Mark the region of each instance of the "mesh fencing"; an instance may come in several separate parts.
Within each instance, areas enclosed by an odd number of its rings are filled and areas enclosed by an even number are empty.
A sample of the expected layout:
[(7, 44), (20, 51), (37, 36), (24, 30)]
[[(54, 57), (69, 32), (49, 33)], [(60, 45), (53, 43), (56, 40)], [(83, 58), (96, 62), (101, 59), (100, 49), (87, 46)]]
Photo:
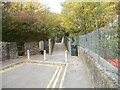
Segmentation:
[(118, 36), (117, 32), (118, 34), (116, 27), (109, 27), (105, 28), (102, 28), (91, 33), (84, 35), (79, 36), (79, 44), (80, 46), (89, 50), (93, 52), (98, 54), (98, 55), (102, 57), (106, 60), (108, 59), (113, 60), (118, 60)]

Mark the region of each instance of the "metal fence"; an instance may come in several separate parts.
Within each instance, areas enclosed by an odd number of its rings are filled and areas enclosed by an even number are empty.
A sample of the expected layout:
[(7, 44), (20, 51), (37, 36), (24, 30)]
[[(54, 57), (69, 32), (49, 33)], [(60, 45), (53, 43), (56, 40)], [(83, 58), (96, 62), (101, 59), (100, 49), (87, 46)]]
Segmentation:
[(116, 26), (111, 26), (113, 27), (108, 27), (102, 28), (91, 33), (84, 35), (79, 36), (79, 44), (80, 46), (89, 50), (93, 52), (98, 54), (98, 55), (102, 57), (106, 60), (109, 59), (114, 60), (118, 60), (118, 34)]

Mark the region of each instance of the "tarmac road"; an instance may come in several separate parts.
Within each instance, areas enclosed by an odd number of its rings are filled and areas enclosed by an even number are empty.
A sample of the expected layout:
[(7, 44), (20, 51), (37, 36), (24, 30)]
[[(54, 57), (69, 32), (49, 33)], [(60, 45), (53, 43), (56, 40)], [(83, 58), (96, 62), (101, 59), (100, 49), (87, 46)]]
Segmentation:
[(19, 67), (17, 67), (13, 69), (6, 71), (2, 73), (2, 88), (46, 88), (52, 77), (57, 67), (41, 65), (31, 64), (25, 64)]

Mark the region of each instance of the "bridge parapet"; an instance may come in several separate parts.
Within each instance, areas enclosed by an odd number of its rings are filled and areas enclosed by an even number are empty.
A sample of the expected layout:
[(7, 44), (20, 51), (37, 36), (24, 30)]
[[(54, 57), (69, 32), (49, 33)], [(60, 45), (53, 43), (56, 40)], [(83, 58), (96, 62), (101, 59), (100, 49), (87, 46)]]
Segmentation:
[(92, 82), (94, 88), (120, 88), (120, 85), (118, 81), (119, 77), (118, 79), (119, 76), (118, 69), (112, 65), (104, 59), (98, 55), (94, 53), (93, 52), (81, 47), (79, 47), (79, 50), (80, 60), (82, 60), (85, 66), (88, 76)]

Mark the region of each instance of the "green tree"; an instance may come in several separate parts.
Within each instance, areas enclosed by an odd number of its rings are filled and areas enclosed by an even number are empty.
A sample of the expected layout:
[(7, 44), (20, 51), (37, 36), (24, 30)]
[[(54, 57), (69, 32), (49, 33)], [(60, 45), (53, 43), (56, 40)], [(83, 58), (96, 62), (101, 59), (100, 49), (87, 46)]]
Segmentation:
[(23, 3), (19, 2), (14, 2), (16, 3), (4, 3), (3, 9), (4, 11), (3, 15), (4, 15), (2, 19), (2, 29), (3, 29), (2, 33), (3, 37), (3, 41), (7, 41), (12, 42), (22, 43), (30, 41), (34, 41), (45, 40), (45, 41), (49, 38), (53, 37), (53, 36), (57, 35), (62, 27), (61, 27), (58, 19), (57, 19), (59, 15), (52, 13), (46, 8), (45, 8), (43, 4), (35, 2), (34, 3), (32, 2)]
[(109, 23), (115, 19), (114, 17), (116, 16), (115, 5), (115, 3), (107, 2), (101, 2), (103, 3), (99, 2), (72, 2), (70, 3), (66, 3), (62, 6), (64, 7), (62, 13), (62, 23), (61, 25), (66, 28), (66, 32), (70, 33), (72, 35), (77, 35), (86, 34), (91, 32), (95, 30), (105, 26), (109, 24)]

